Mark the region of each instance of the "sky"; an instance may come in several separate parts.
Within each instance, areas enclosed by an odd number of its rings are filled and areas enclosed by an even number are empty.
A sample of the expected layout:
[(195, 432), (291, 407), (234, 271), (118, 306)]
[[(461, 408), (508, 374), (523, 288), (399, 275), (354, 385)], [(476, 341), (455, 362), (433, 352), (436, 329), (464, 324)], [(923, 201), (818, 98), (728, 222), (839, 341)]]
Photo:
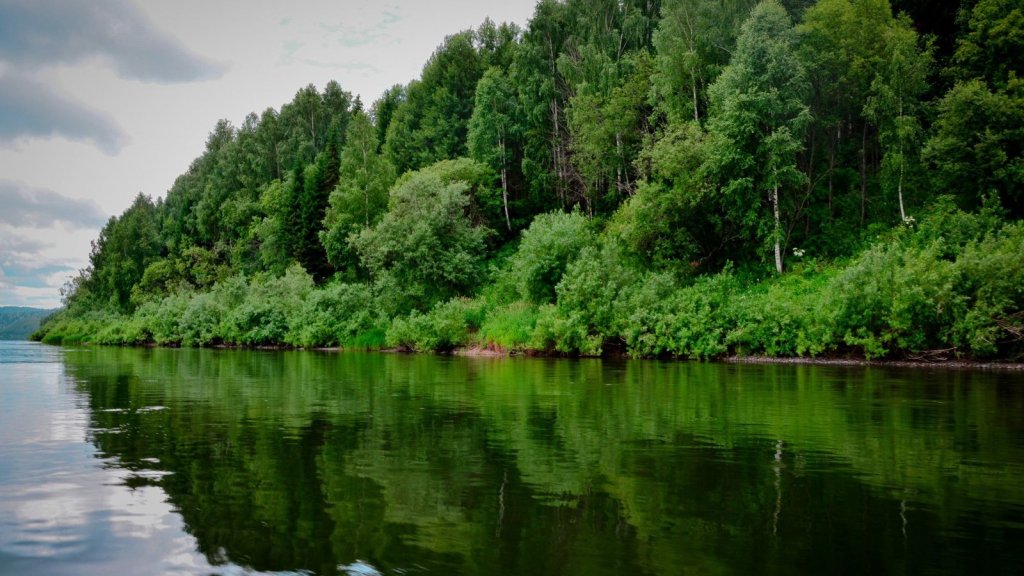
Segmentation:
[(369, 106), (387, 88), (417, 78), (424, 64), (446, 35), (477, 26), (487, 18), (526, 25), (537, 0), (333, 0), (293, 0), (287, 3), (264, 0), (0, 0), (0, 306), (57, 307), (60, 303), (60, 286), (87, 265), (91, 244), (106, 221), (126, 209), (139, 192), (161, 198), (204, 148), (206, 139), (219, 118), (240, 126), (247, 113), (279, 108), (309, 83), (320, 89), (332, 79)]

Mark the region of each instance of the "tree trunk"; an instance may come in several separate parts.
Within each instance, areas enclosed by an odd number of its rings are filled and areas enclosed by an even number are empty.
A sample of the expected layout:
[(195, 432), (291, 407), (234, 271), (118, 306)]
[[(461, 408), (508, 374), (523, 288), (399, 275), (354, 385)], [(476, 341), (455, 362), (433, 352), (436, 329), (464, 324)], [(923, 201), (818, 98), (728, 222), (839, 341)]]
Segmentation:
[(782, 274), (783, 270), (783, 266), (780, 241), (781, 230), (778, 189), (778, 183), (774, 185), (772, 198), (774, 218), (774, 252), (776, 268), (778, 274)]
[(623, 189), (622, 178), (622, 143), (621, 134), (617, 131), (615, 135), (617, 160), (616, 165), (616, 192), (621, 193)]
[(693, 103), (694, 120), (699, 123), (700, 117), (699, 119), (698, 99), (697, 82), (695, 73), (691, 68), (691, 80)]
[[(900, 212), (902, 221), (906, 223), (906, 217), (903, 200), (902, 190), (904, 174), (904, 166), (903, 143), (902, 132), (899, 133), (899, 155), (900, 161), (898, 183), (898, 196)], [(903, 108), (902, 98), (899, 105), (899, 118), (900, 122), (896, 130), (902, 130)]]
[(499, 147), (501, 158), (501, 179), (503, 200), (504, 212), (508, 230), (511, 231), (510, 216), (509, 217), (508, 198), (506, 161), (505, 144), (503, 138), (499, 140)]
[(866, 219), (866, 195), (867, 179), (866, 175), (867, 167), (867, 152), (866, 148), (867, 124), (865, 121), (862, 128), (862, 148), (861, 169), (860, 173), (861, 179), (861, 214), (860, 225), (863, 229)]

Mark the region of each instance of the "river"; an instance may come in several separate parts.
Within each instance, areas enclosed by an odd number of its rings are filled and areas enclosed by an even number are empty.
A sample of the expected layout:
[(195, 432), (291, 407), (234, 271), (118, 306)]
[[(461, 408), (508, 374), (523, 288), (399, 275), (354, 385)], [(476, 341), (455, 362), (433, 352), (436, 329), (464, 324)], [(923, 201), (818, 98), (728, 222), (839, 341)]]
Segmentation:
[(332, 352), (82, 348), (4, 342), (0, 344), (0, 575), (71, 574), (526, 574), (530, 575), (811, 574), (1021, 574), (1024, 570), (1024, 374), (958, 370), (515, 358), (473, 358)]

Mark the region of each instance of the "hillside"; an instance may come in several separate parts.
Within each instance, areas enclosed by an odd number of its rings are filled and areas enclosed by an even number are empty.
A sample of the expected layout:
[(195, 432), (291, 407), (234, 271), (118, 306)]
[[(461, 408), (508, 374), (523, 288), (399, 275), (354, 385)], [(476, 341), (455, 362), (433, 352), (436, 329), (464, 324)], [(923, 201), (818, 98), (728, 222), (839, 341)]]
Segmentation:
[(390, 88), (368, 108), (337, 82), (301, 88), (290, 103), (248, 116), (240, 127), (222, 120), (212, 128), (204, 151), (157, 201), (143, 194), (99, 233), (86, 271), (74, 282), (67, 309), (38, 334), (44, 341), (182, 345), (385, 347), (444, 351), (463, 346), (585, 355), (618, 354), (707, 358), (723, 355), (1020, 358), (1024, 353), (1024, 91), (1020, 1), (965, 1), (960, 16), (887, 0), (639, 1), (541, 0), (526, 28), (490, 22), (445, 37), (416, 80)]
[(27, 340), (31, 334), (39, 328), (42, 319), (55, 311), (51, 310), (25, 307), (0, 307), (0, 340)]

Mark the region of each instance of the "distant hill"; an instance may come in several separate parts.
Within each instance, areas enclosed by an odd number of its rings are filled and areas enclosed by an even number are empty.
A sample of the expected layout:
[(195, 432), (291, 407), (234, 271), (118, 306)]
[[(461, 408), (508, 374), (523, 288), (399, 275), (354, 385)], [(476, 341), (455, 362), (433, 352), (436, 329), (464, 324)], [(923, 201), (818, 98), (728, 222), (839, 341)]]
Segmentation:
[(27, 340), (32, 333), (38, 328), (42, 319), (54, 311), (50, 309), (43, 309), (23, 307), (0, 307), (0, 340)]

